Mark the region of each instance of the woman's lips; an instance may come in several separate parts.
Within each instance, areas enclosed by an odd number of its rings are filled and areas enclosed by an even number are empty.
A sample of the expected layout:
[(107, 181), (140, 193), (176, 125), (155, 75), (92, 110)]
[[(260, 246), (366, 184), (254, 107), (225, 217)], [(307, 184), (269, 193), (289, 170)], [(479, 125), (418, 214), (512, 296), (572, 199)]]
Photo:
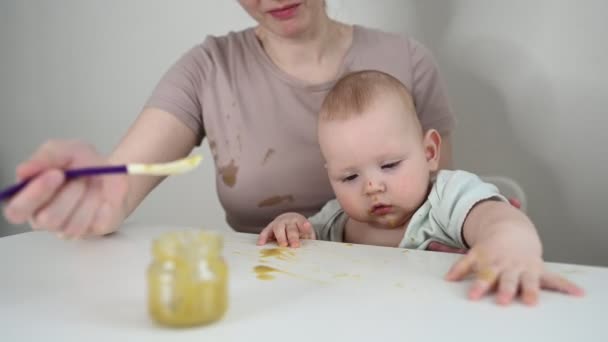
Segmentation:
[(269, 11), (270, 14), (275, 18), (281, 20), (286, 20), (290, 19), (296, 15), (296, 12), (300, 4), (295, 4), (293, 5), (285, 6), (285, 7), (278, 9)]

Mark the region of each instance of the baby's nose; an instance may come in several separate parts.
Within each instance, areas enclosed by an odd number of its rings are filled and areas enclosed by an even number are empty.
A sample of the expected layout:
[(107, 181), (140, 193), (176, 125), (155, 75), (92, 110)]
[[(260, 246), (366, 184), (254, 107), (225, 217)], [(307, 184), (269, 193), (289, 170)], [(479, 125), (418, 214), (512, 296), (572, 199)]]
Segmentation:
[(387, 189), (386, 188), (383, 182), (375, 180), (368, 180), (366, 184), (365, 189), (366, 194), (372, 194), (385, 191)]

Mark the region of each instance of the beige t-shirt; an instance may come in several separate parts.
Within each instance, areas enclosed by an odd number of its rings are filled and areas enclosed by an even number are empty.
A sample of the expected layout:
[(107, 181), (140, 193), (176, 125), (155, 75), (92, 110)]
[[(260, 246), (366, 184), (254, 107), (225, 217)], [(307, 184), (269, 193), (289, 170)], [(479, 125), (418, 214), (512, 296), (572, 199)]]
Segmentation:
[[(220, 201), (226, 212), (227, 221), (235, 230), (256, 233), (282, 212), (293, 211), (309, 216), (320, 210), (333, 196), (317, 141), (316, 132), (317, 113), (325, 96), (336, 81), (310, 85), (287, 74), (271, 61), (257, 39), (253, 28), (217, 37), (209, 36), (203, 43), (194, 47), (180, 58), (162, 78), (146, 104), (173, 114), (196, 133), (200, 142), (207, 136), (214, 157), (217, 173), (216, 185)], [(352, 45), (343, 62), (337, 78), (349, 72), (366, 69), (375, 69), (391, 74), (405, 84), (412, 92), (419, 117), (424, 128), (436, 128), (441, 134), (453, 130), (454, 120), (435, 62), (426, 48), (409, 37), (354, 25)]]

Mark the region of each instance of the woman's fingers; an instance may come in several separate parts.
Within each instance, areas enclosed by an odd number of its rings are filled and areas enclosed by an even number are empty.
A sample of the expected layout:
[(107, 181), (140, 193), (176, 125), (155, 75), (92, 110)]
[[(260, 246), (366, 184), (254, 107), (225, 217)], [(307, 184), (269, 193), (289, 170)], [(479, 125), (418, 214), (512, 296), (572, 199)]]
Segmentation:
[(72, 162), (74, 152), (72, 147), (73, 143), (65, 141), (59, 141), (53, 140), (45, 143), (38, 148), (30, 158), (30, 159), (20, 164), (16, 170), (17, 178), (21, 181), (39, 174), (44, 171), (51, 169), (64, 169)]
[(68, 238), (81, 238), (87, 235), (88, 231), (92, 231), (92, 225), (98, 211), (102, 203), (98, 193), (96, 191), (95, 187), (89, 186), (86, 191), (79, 204), (77, 209), (75, 210), (65, 224), (65, 229), (63, 229), (63, 235)]
[(57, 193), (51, 201), (50, 201), (35, 214), (33, 218), (36, 223), (43, 228), (50, 231), (61, 231), (65, 224), (77, 207), (84, 194), (86, 189), (85, 182), (82, 180), (77, 180), (66, 183)]
[(51, 201), (63, 184), (64, 184), (65, 178), (62, 171), (55, 169), (45, 171), (39, 176), (34, 179), (22, 190), (13, 197), (4, 209), (4, 214), (8, 221), (14, 224), (20, 224), (24, 223), (44, 206), (47, 202)]

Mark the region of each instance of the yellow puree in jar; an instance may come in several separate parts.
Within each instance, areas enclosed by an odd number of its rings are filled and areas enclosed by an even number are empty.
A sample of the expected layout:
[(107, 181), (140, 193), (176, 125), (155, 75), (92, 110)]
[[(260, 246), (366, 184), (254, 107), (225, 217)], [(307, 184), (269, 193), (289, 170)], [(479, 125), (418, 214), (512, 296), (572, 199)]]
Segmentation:
[(165, 234), (153, 243), (154, 260), (148, 270), (148, 289), (149, 293), (148, 302), (149, 312), (153, 319), (162, 324), (175, 327), (181, 327), (207, 324), (219, 320), (227, 310), (228, 302), (227, 283), (228, 269), (220, 253), (222, 248), (222, 239), (220, 235), (208, 232), (175, 232)]

